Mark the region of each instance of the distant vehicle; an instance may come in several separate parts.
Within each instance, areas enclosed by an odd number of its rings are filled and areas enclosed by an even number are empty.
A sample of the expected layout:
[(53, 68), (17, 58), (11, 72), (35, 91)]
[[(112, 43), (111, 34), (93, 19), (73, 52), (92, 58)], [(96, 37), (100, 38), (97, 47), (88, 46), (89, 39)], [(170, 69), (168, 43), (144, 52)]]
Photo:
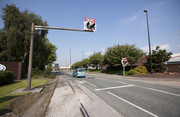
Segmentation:
[(86, 73), (84, 68), (76, 68), (73, 72), (72, 76), (75, 77), (86, 77)]

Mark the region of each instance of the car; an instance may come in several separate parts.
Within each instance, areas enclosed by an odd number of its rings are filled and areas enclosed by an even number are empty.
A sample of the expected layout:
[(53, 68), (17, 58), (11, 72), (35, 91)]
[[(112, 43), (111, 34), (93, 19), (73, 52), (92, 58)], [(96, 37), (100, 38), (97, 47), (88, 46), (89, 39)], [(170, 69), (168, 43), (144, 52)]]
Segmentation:
[(73, 72), (72, 76), (74, 77), (78, 77), (76, 78), (81, 77), (86, 77), (86, 73), (84, 68), (76, 68)]

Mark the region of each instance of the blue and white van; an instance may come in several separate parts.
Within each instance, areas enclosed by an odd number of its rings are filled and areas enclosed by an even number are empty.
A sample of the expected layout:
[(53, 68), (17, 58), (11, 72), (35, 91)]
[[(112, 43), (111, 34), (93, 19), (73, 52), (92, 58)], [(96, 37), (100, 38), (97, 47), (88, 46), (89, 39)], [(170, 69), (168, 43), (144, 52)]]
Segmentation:
[(86, 77), (86, 73), (84, 68), (76, 68), (73, 72), (72, 76), (75, 77)]

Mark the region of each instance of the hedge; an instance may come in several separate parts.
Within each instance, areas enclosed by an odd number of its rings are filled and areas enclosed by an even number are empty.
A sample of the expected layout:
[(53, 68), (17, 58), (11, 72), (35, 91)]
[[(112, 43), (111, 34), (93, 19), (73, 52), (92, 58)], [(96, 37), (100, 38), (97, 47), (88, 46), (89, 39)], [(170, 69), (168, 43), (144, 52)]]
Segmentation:
[(13, 73), (12, 73), (9, 71), (0, 71), (0, 86), (3, 85), (11, 83), (14, 81), (14, 77)]
[(145, 74), (148, 73), (148, 72), (145, 66), (139, 66), (134, 69), (130, 70), (128, 74), (131, 75), (135, 75), (145, 73)]

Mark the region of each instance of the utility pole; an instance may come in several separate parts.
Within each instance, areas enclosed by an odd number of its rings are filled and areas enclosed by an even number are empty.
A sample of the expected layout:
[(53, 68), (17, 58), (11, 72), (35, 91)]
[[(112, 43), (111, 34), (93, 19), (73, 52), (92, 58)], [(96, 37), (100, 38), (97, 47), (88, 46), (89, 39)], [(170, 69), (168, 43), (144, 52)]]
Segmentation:
[(31, 40), (30, 47), (29, 60), (28, 73), (28, 83), (27, 90), (31, 90), (31, 80), (32, 70), (32, 66), (33, 52), (34, 38), (34, 32), (35, 28), (34, 27), (34, 23), (32, 23), (31, 32)]
[(84, 52), (82, 50), (82, 59), (84, 59)]
[(66, 61), (66, 67), (68, 67), (67, 62), (67, 58)]
[(70, 72), (71, 70), (71, 47), (70, 49)]
[(147, 12), (149, 11), (145, 10), (143, 11), (146, 13), (147, 25), (148, 39), (149, 46), (149, 50), (150, 62), (150, 72), (152, 75), (152, 57), (151, 50), (150, 37), (149, 28), (148, 17), (148, 13)]

